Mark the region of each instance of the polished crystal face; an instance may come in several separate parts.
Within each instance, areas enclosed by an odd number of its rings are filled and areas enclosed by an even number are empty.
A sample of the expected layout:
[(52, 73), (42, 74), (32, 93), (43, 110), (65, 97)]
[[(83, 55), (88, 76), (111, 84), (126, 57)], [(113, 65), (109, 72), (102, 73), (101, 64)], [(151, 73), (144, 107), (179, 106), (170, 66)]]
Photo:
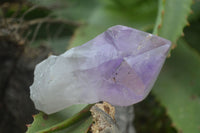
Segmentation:
[(36, 66), (34, 76), (34, 82), (30, 88), (31, 92), (31, 97), (37, 109), (45, 112), (49, 114), (59, 111), (73, 104), (89, 104), (101, 101), (106, 101), (114, 105), (123, 106), (131, 105), (144, 99), (150, 91), (159, 73), (169, 51), (171, 43), (167, 40), (160, 37), (131, 28), (124, 26), (119, 25), (109, 28), (108, 30), (81, 46), (73, 48), (58, 56), (51, 56)]

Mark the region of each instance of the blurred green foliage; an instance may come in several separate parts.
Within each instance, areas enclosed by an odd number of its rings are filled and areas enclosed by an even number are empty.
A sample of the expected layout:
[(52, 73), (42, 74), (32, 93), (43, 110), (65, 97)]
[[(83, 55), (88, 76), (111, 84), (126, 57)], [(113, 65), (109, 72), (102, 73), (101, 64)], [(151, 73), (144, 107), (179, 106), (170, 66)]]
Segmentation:
[(200, 0), (195, 0), (195, 4), (192, 5), (192, 13), (189, 17), (190, 22), (190, 26), (186, 27), (184, 30), (185, 37), (185, 41), (188, 42), (189, 45), (199, 52), (200, 52), (200, 42), (199, 44), (200, 40)]
[(159, 102), (159, 100), (155, 98), (155, 96), (151, 93), (146, 99), (141, 102), (134, 105), (135, 118), (134, 123), (133, 123), (136, 129), (137, 133), (173, 133), (177, 133), (177, 131), (174, 126), (173, 128), (172, 122), (168, 115), (166, 111), (166, 108), (162, 106)]

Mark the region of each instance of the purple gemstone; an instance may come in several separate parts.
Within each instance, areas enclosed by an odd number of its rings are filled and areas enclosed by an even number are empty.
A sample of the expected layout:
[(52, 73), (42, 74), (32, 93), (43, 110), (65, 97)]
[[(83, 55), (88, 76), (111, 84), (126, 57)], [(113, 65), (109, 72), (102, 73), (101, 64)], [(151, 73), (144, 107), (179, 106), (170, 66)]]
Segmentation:
[(167, 40), (157, 36), (124, 26), (117, 25), (110, 28), (106, 31), (95, 38), (86, 43), (81, 46), (73, 48), (59, 56), (51, 56), (36, 66), (34, 80), (34, 84), (30, 87), (31, 93), (31, 98), (34, 102), (37, 109), (41, 110), (49, 114), (56, 112), (69, 106), (75, 104), (84, 104), (95, 103), (101, 101), (106, 101), (114, 105), (125, 106), (131, 105), (144, 99), (150, 91), (159, 73), (169, 51), (171, 43)]

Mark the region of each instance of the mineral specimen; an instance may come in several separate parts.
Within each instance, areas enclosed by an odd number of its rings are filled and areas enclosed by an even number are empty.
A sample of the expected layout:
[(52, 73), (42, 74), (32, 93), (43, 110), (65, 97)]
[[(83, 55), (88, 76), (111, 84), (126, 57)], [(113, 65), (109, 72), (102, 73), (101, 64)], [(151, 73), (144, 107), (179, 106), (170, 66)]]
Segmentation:
[(142, 100), (147, 96), (156, 80), (170, 48), (171, 43), (167, 40), (157, 36), (124, 26), (118, 25), (110, 28), (106, 31), (83, 45), (73, 48), (58, 56), (51, 56), (36, 66), (34, 74), (34, 82), (30, 88), (31, 97), (37, 109), (45, 112), (49, 114), (59, 111), (73, 104), (86, 104), (95, 103), (101, 101), (106, 101), (114, 105), (123, 106), (129, 106)]

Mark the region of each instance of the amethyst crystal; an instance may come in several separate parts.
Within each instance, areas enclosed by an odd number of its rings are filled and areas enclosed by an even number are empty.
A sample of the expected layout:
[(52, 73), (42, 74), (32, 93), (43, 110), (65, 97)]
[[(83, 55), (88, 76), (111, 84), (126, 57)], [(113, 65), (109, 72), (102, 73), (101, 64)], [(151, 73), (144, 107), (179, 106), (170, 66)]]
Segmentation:
[(56, 112), (69, 106), (75, 104), (86, 104), (102, 101), (106, 101), (114, 105), (123, 106), (131, 105), (144, 99), (151, 89), (161, 69), (170, 48), (170, 41), (157, 36), (124, 26), (117, 25), (110, 28), (106, 31), (95, 38), (86, 43), (81, 46), (73, 48), (58, 56), (51, 56), (36, 66), (34, 77), (34, 82), (30, 88), (31, 92), (31, 98), (34, 102), (37, 109), (41, 110), (49, 114)]

